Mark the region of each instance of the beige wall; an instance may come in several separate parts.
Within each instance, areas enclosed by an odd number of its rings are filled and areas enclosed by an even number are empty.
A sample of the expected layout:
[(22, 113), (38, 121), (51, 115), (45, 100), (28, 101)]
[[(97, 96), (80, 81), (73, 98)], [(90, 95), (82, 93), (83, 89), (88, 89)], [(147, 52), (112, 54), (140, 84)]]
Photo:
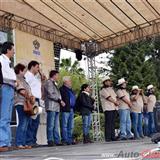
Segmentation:
[[(29, 61), (34, 60), (36, 60), (41, 63), (42, 68), (43, 72), (48, 78), (48, 74), (51, 69), (54, 69), (54, 65), (53, 42), (40, 38), (35, 36), (18, 30), (14, 30), (15, 34), (15, 50), (16, 54), (15, 58), (17, 64), (18, 63), (20, 62), (26, 65), (27, 65)], [(33, 50), (35, 49), (33, 43), (34, 40), (38, 40), (39, 44), (40, 42), (40, 46), (39, 50), (41, 54), (42, 55), (37, 55), (33, 54)]]

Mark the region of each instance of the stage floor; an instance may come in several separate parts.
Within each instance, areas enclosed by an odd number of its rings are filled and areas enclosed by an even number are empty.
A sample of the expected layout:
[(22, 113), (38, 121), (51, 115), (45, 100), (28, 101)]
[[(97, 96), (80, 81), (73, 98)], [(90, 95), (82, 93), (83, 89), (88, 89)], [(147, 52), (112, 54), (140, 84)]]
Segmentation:
[(117, 158), (122, 160), (126, 158), (124, 157), (129, 157), (129, 159), (134, 159), (141, 155), (141, 154), (147, 150), (154, 149), (152, 148), (157, 148), (158, 145), (156, 144), (151, 143), (150, 139), (146, 138), (145, 139), (136, 141), (135, 140), (125, 141), (109, 142), (105, 142), (99, 143), (99, 142), (91, 144), (81, 144), (69, 146), (48, 147), (42, 147), (36, 148), (29, 150), (18, 150), (7, 152), (0, 153), (0, 160), (102, 160), (111, 159), (116, 160)]

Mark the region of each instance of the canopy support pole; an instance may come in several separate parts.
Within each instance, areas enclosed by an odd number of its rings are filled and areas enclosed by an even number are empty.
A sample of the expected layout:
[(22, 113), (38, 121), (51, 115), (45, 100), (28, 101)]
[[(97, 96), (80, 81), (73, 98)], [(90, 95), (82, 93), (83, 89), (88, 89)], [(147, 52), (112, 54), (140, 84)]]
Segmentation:
[(88, 69), (88, 77), (90, 84), (92, 88), (92, 95), (95, 99), (95, 103), (94, 104), (96, 111), (95, 110), (92, 114), (92, 124), (93, 136), (93, 140), (97, 141), (101, 141), (102, 139), (100, 121), (100, 116), (99, 105), (98, 86), (98, 82), (97, 78), (98, 78), (95, 57), (96, 56), (98, 51), (98, 47), (97, 43), (93, 42), (85, 42), (85, 52), (87, 57)]

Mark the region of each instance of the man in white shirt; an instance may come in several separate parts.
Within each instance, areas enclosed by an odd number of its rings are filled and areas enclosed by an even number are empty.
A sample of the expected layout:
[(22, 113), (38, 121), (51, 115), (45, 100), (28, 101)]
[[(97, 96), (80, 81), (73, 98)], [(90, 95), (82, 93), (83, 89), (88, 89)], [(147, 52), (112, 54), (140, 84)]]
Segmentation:
[(0, 152), (3, 151), (8, 151), (10, 146), (11, 146), (11, 133), (10, 124), (11, 120), (12, 110), (14, 103), (14, 92), (16, 85), (16, 76), (14, 71), (13, 68), (10, 67), (11, 61), (10, 59), (14, 56), (14, 44), (10, 42), (5, 42), (2, 46), (2, 55), (0, 55), (0, 59), (1, 67), (3, 78), (3, 82), (1, 86), (1, 91), (0, 110)]
[[(35, 97), (37, 102), (40, 103), (40, 100), (42, 96), (41, 87), (41, 78), (37, 77), (39, 76), (38, 74), (40, 69), (39, 67), (39, 63), (36, 61), (31, 61), (28, 65), (28, 70), (25, 75), (26, 82), (28, 83), (31, 88), (32, 95)], [(33, 146), (37, 145), (36, 143), (37, 139), (36, 137), (40, 121), (40, 115), (38, 115), (36, 119), (30, 119), (29, 125), (27, 131), (27, 145), (31, 146), (35, 147)]]

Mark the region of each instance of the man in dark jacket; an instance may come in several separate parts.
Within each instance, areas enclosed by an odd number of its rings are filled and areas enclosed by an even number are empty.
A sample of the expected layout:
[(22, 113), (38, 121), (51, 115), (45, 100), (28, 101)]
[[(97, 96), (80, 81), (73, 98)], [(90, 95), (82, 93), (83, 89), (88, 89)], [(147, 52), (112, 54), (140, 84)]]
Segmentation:
[(83, 84), (81, 87), (80, 95), (78, 97), (78, 104), (80, 107), (80, 112), (82, 116), (83, 128), (83, 143), (92, 143), (91, 139), (90, 138), (89, 133), (91, 125), (91, 114), (94, 109), (94, 102), (95, 100), (90, 96), (91, 90), (90, 86), (87, 84)]
[(63, 143), (68, 145), (73, 144), (74, 144), (72, 133), (73, 133), (74, 123), (74, 109), (75, 105), (76, 97), (74, 93), (71, 88), (72, 84), (71, 79), (69, 76), (65, 76), (64, 78), (63, 76), (63, 85), (64, 86), (60, 87), (60, 91), (62, 98), (63, 102), (64, 100), (65, 106), (63, 107), (61, 107), (62, 117), (62, 141)]

